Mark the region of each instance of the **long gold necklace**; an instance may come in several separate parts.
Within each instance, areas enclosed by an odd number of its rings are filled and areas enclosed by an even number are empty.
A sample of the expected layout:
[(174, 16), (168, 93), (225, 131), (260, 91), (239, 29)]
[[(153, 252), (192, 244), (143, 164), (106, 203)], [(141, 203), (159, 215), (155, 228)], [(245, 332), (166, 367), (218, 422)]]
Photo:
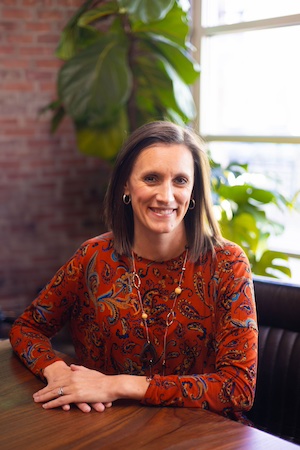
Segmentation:
[[(150, 339), (148, 323), (148, 315), (145, 310), (144, 307), (140, 291), (141, 284), (141, 280), (139, 275), (136, 270), (135, 260), (133, 251), (132, 254), (132, 263), (133, 269), (132, 278), (132, 282), (137, 292), (138, 297), (141, 310), (141, 315), (145, 329), (146, 335), (146, 343), (142, 352), (141, 353), (140, 358), (142, 362), (146, 362), (146, 354), (150, 353), (150, 359), (147, 361), (149, 366), (150, 378), (152, 378), (152, 366), (158, 361), (154, 359), (156, 352), (152, 343)], [(168, 331), (170, 326), (172, 325), (176, 317), (175, 309), (178, 297), (182, 291), (182, 285), (184, 274), (186, 269), (186, 265), (188, 256), (188, 248), (186, 248), (184, 260), (179, 280), (178, 286), (175, 288), (174, 293), (175, 294), (171, 310), (167, 313), (165, 324), (165, 330), (163, 340), (163, 351), (161, 356), (162, 360), (162, 375), (165, 375), (166, 361), (166, 352)]]

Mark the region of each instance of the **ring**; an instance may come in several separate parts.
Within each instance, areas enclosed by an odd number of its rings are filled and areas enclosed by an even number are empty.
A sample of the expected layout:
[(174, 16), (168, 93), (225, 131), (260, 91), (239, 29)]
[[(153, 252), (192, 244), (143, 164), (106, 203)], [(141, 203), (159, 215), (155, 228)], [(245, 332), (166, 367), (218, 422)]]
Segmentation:
[(61, 396), (65, 395), (64, 394), (63, 388), (61, 386), (58, 391), (58, 395)]

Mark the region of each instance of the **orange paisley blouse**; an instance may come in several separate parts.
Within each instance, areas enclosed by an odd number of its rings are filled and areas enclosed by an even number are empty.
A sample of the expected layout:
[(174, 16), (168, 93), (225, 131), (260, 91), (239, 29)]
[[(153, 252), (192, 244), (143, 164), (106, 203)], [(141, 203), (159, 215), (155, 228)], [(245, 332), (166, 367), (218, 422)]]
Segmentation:
[[(135, 256), (136, 269), (141, 279), (140, 291), (144, 307), (148, 314), (148, 327), (154, 361), (151, 380), (142, 403), (148, 405), (199, 407), (242, 421), (242, 412), (251, 408), (255, 392), (257, 357), (257, 324), (252, 279), (248, 260), (241, 248), (233, 243), (225, 241), (224, 245), (216, 247), (215, 257), (210, 253), (201, 255), (197, 263), (187, 262), (181, 293), (178, 297), (175, 310), (175, 319), (168, 331), (166, 347), (166, 367), (164, 376), (162, 372), (163, 339), (166, 325), (166, 316), (173, 306), (174, 290), (178, 284), (185, 253), (174, 259), (161, 263)], [(149, 375), (149, 366), (145, 357), (141, 358), (146, 342), (146, 331), (141, 318), (141, 309), (136, 289), (132, 282), (132, 258), (118, 256), (114, 250), (112, 233), (107, 233), (84, 242), (74, 255), (56, 274), (39, 295), (17, 320), (12, 327), (10, 337), (13, 349), (32, 372), (43, 379), (42, 371), (48, 365), (60, 359), (52, 349), (51, 339), (68, 320), (78, 362), (87, 367), (109, 374)]]

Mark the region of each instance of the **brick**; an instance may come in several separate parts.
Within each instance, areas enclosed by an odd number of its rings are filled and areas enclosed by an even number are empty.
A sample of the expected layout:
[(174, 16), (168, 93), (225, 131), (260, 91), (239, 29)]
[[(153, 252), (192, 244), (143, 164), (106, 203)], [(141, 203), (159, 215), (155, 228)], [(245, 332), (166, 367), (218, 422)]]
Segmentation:
[(7, 8), (3, 7), (1, 15), (3, 20), (15, 20), (13, 21), (20, 20), (28, 20), (32, 19), (32, 11), (29, 7), (28, 9), (22, 8)]
[[(17, 22), (11, 22), (6, 20), (5, 22), (0, 20), (0, 31), (3, 31), (5, 34), (8, 33), (14, 32), (18, 30), (19, 28), (19, 26)], [(1, 19), (1, 15), (0, 17)]]
[(37, 35), (38, 35), (41, 33), (47, 33), (51, 31), (52, 29), (53, 28), (51, 23), (39, 20), (38, 22), (28, 22), (28, 21), (24, 24), (25, 26), (25, 30), (29, 31)]
[(11, 69), (16, 68), (26, 68), (30, 67), (31, 64), (32, 66), (32, 62), (28, 60), (17, 58), (19, 59), (6, 59), (6, 60), (1, 62), (1, 66), (4, 68)]
[(7, 46), (9, 45), (0, 45), (0, 56), (3, 55), (12, 55), (14, 52), (14, 47), (11, 45)]
[(42, 3), (43, 8), (50, 7), (54, 6), (53, 5), (53, 0), (22, 0), (22, 5), (28, 7), (28, 6), (35, 7), (40, 7)]
[(40, 89), (45, 92), (46, 91), (55, 92), (56, 90), (56, 81), (51, 82), (53, 83), (48, 82), (50, 83), (46, 83), (44, 82), (40, 83)]
[(56, 9), (55, 10), (51, 10), (45, 11), (46, 10), (38, 11), (37, 15), (39, 20), (51, 21), (58, 20), (62, 19), (62, 15), (60, 11)]
[(56, 79), (55, 73), (52, 72), (54, 71), (42, 71), (34, 70), (36, 71), (30, 70), (28, 70), (24, 73), (26, 73), (26, 79), (29, 81), (41, 80), (42, 81), (52, 81)]
[(60, 34), (58, 33), (54, 34), (43, 34), (37, 37), (37, 42), (40, 43), (48, 43), (58, 45), (60, 37)]
[(36, 46), (24, 47), (23, 46), (19, 48), (19, 52), (21, 56), (38, 57), (42, 57), (50, 55), (54, 56), (53, 54), (55, 49), (51, 47), (40, 46)]
[(1, 87), (5, 90), (8, 91), (16, 91), (20, 90), (25, 91), (32, 91), (32, 83), (26, 82), (10, 82), (12, 83), (6, 82), (6, 83), (4, 82)]
[[(58, 69), (62, 66), (63, 62), (57, 59), (42, 59), (36, 61), (36, 67), (39, 69), (49, 68), (51, 69)], [(57, 74), (57, 71), (55, 70), (55, 74)]]
[(15, 43), (22, 44), (30, 44), (34, 42), (34, 36), (27, 33), (28, 34), (20, 35), (16, 34), (7, 36), (7, 42), (13, 44), (17, 44)]
[(18, 2), (18, 0), (0, 0), (2, 1), (2, 5), (9, 6), (16, 6)]
[(82, 1), (80, 0), (62, 0), (58, 3), (60, 3), (60, 5), (68, 7), (72, 7), (77, 8), (81, 6), (82, 5)]

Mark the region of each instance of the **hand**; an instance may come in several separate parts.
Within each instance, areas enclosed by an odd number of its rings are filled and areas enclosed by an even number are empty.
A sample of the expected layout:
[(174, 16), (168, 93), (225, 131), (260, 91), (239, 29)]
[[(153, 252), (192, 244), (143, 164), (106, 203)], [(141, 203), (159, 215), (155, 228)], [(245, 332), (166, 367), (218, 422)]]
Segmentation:
[[(84, 412), (90, 412), (92, 408), (99, 412), (103, 412), (106, 407), (112, 407), (112, 402), (97, 402), (93, 401), (89, 402), (84, 401), (69, 401), (66, 399), (66, 395), (60, 396), (58, 390), (62, 387), (65, 395), (66, 393), (66, 386), (68, 386), (72, 383), (73, 373), (79, 367), (73, 365), (70, 367), (62, 361), (58, 361), (44, 368), (44, 375), (48, 382), (47, 386), (34, 394), (33, 397), (35, 402), (48, 402), (43, 406), (45, 409), (60, 406), (66, 411), (70, 410), (70, 404), (74, 402), (79, 409)], [(99, 375), (99, 372), (89, 370), (89, 369), (81, 368), (89, 372), (94, 372)], [(71, 398), (69, 394), (67, 398)]]

